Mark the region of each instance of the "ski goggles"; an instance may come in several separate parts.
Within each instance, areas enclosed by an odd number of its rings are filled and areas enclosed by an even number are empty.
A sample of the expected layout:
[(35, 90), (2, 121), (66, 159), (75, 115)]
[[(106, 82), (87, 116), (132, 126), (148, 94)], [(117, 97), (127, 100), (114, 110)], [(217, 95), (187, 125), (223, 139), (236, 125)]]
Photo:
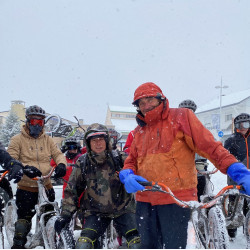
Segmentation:
[(29, 121), (30, 125), (36, 126), (34, 125), (44, 126), (44, 119), (29, 119)]
[(67, 145), (67, 149), (69, 150), (73, 150), (77, 149), (77, 145)]
[(250, 127), (250, 122), (249, 121), (245, 121), (245, 122), (236, 123), (235, 126), (236, 129), (249, 129)]

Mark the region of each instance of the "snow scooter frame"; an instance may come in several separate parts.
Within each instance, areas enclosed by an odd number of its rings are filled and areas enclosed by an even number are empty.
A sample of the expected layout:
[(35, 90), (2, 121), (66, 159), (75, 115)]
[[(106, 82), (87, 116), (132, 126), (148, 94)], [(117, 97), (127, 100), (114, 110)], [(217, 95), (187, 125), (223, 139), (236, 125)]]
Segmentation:
[(220, 202), (222, 198), (227, 191), (231, 189), (236, 189), (240, 190), (242, 186), (226, 186), (215, 195), (210, 195), (209, 199), (207, 199), (207, 202), (189, 201), (183, 201), (177, 198), (173, 193), (170, 188), (165, 185), (161, 183), (149, 182), (138, 182), (147, 188), (142, 191), (143, 192), (151, 191), (152, 192), (162, 192), (171, 196), (173, 201), (173, 202), (182, 207), (191, 209), (191, 219), (195, 233), (198, 248), (213, 249), (225, 249), (229, 247), (229, 239), (226, 228), (226, 224), (224, 216), (222, 210)]
[[(68, 232), (66, 228), (61, 232), (60, 238), (56, 233), (54, 227), (55, 220), (59, 214), (59, 207), (57, 201), (50, 202), (45, 191), (44, 180), (51, 177), (55, 167), (53, 167), (48, 175), (34, 178), (33, 179), (37, 181), (38, 185), (38, 203), (35, 207), (36, 213), (36, 220), (35, 233), (33, 234), (29, 233), (27, 237), (27, 242), (25, 246), (27, 248), (34, 248), (38, 246), (43, 246), (47, 249), (58, 248), (74, 248), (74, 238), (68, 239), (68, 234)], [(15, 228), (15, 223), (17, 219), (17, 207), (14, 198), (7, 203), (5, 211), (4, 219), (4, 223), (6, 235), (10, 246), (14, 245), (13, 244), (13, 240)], [(53, 206), (54, 210), (46, 212), (45, 207), (45, 206), (49, 205)], [(50, 217), (46, 224), (46, 218)], [(69, 234), (71, 236), (74, 234), (72, 233)]]
[[(226, 224), (227, 228), (238, 228), (242, 226), (244, 230), (244, 234), (246, 238), (247, 244), (246, 248), (249, 249), (250, 247), (250, 197), (246, 195), (241, 193), (237, 190), (230, 190), (227, 195), (224, 196), (222, 200), (222, 210), (226, 220)], [(244, 217), (243, 212), (244, 200), (245, 198), (248, 206), (248, 210), (245, 216)], [(229, 199), (230, 195), (233, 199), (231, 200)]]
[[(4, 236), (3, 232), (4, 220), (4, 210), (7, 203), (13, 196), (11, 188), (10, 187), (9, 193), (0, 185), (0, 197), (1, 201), (0, 220), (0, 248), (4, 249)], [(9, 171), (1, 170), (0, 169), (0, 173), (2, 173), (0, 177), (0, 184), (3, 180), (5, 176), (8, 172)], [(8, 182), (7, 179), (6, 182)]]

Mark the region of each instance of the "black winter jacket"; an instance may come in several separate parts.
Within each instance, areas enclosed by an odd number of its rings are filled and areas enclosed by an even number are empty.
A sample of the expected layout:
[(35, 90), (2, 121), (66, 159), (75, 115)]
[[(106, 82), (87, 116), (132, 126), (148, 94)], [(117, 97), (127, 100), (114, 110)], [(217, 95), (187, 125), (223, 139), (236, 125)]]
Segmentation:
[[(248, 136), (243, 136), (243, 135), (237, 132), (236, 132), (233, 134), (225, 141), (224, 146), (231, 154), (235, 156), (238, 161), (243, 163), (248, 169), (249, 167), (249, 159), (250, 153), (249, 149), (250, 141), (249, 131), (247, 135)], [(227, 181), (228, 185), (234, 185), (236, 184), (228, 175)]]
[(0, 166), (1, 164), (3, 168), (6, 169), (9, 162), (13, 159), (5, 149), (2, 145), (0, 141)]
[(235, 156), (237, 160), (243, 163), (248, 169), (249, 167), (249, 160), (250, 152), (249, 148), (250, 142), (250, 137), (248, 132), (248, 135), (246, 137), (241, 134), (237, 132), (236, 131), (233, 135), (226, 140), (224, 146), (229, 152)]

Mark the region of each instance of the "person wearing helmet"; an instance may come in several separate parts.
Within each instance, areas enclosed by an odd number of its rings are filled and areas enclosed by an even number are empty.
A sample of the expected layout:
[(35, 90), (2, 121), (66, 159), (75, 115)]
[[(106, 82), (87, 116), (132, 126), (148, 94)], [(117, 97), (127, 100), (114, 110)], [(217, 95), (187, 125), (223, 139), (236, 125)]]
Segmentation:
[[(59, 178), (64, 176), (66, 172), (66, 165), (67, 163), (64, 156), (57, 147), (52, 138), (47, 135), (44, 130), (45, 111), (40, 107), (36, 105), (27, 108), (26, 111), (26, 122), (23, 126), (20, 134), (18, 134), (12, 137), (8, 148), (8, 152), (14, 159), (19, 161), (24, 165), (23, 172), (24, 172), (23, 176), (17, 185), (16, 198), (17, 213), (18, 219), (15, 224), (15, 231), (12, 248), (24, 248), (27, 240), (27, 235), (30, 231), (32, 218), (35, 214), (35, 206), (38, 200), (38, 186), (36, 181), (31, 179), (42, 175), (46, 175), (51, 171), (50, 160), (52, 156), (57, 165), (55, 169), (55, 176)], [(55, 193), (50, 179), (45, 179), (45, 186), (49, 200), (54, 202), (55, 198)], [(47, 210), (52, 210), (51, 206), (48, 205)]]
[[(65, 155), (67, 163), (66, 172), (65, 176), (63, 178), (64, 182), (63, 183), (62, 198), (64, 198), (64, 191), (70, 176), (78, 158), (82, 155), (81, 150), (81, 146), (79, 140), (74, 136), (72, 136), (66, 139), (65, 138), (64, 144), (61, 148), (61, 152), (63, 153), (67, 153)], [(51, 163), (50, 164), (52, 167), (56, 166), (55, 160), (51, 159)]]
[(120, 134), (114, 129), (113, 128), (109, 128), (108, 131), (111, 143), (112, 149), (115, 150), (117, 149), (117, 145), (119, 137), (120, 137)]
[[(234, 133), (225, 141), (224, 146), (230, 153), (234, 155), (239, 162), (242, 162), (249, 170), (249, 163), (250, 149), (249, 147), (250, 143), (250, 139), (249, 135), (250, 131), (250, 115), (246, 113), (242, 113), (235, 117), (234, 122)], [(234, 225), (229, 225), (228, 228), (228, 233), (232, 240), (236, 237), (237, 231), (237, 227), (233, 226)], [(229, 214), (233, 212), (233, 205), (235, 198), (235, 196), (229, 196), (229, 205), (228, 210)], [(244, 217), (243, 214), (246, 215), (248, 210), (248, 205), (246, 200), (244, 198), (244, 202), (242, 218), (239, 219), (239, 221), (243, 221)], [(234, 181), (229, 177), (228, 176), (227, 183), (229, 185), (236, 185), (236, 182)]]
[(80, 202), (80, 206), (85, 213), (85, 220), (84, 227), (76, 244), (76, 248), (86, 249), (95, 248), (101, 248), (98, 244), (98, 238), (103, 235), (112, 219), (116, 228), (127, 240), (128, 248), (140, 248), (140, 238), (136, 228), (135, 211), (135, 201), (132, 194), (128, 194), (125, 190), (122, 183), (120, 182), (118, 173), (123, 166), (118, 150), (112, 150), (108, 130), (103, 124), (94, 123), (88, 127), (84, 136), (84, 140), (87, 148), (87, 153), (81, 156), (77, 162), (78, 167), (74, 168), (69, 180), (68, 184), (64, 192), (65, 196), (62, 202), (62, 206), (61, 215), (55, 223), (55, 231), (59, 234), (64, 227), (69, 223), (74, 213), (77, 209), (77, 202), (80, 194), (84, 191), (83, 197)]
[[(206, 184), (206, 180), (205, 176), (201, 174), (202, 172), (207, 171), (207, 165), (208, 167), (207, 159), (198, 155), (199, 154), (195, 154), (195, 161), (197, 172), (197, 182), (198, 180), (197, 189), (197, 194), (199, 203), (201, 201), (200, 198), (204, 193)], [(190, 100), (188, 99), (183, 101), (179, 104), (179, 108), (186, 108), (190, 109), (195, 113), (197, 106), (193, 100)]]
[(197, 106), (193, 100), (190, 100), (188, 99), (183, 101), (179, 104), (179, 108), (188, 108), (192, 110), (194, 112), (196, 111), (197, 107)]
[(215, 141), (211, 132), (205, 128), (196, 116), (190, 109), (170, 108), (169, 103), (159, 86), (151, 82), (148, 82), (141, 85), (135, 90), (133, 103), (137, 108), (137, 113), (136, 119), (139, 126), (135, 130), (133, 142), (130, 149), (130, 152), (119, 175), (121, 181), (125, 186), (128, 193), (136, 193), (136, 213), (138, 229), (141, 237), (142, 248), (168, 248), (172, 249), (185, 248), (187, 243), (187, 236), (188, 222), (190, 218), (190, 209), (180, 207), (174, 203), (170, 196), (159, 192), (140, 192), (146, 188), (137, 181), (147, 181), (160, 182), (169, 187), (177, 198), (184, 201), (192, 201), (197, 200), (197, 173), (195, 165), (195, 152), (211, 161), (222, 173), (227, 174), (234, 180), (245, 188), (247, 194), (250, 195), (250, 173), (244, 165), (238, 162), (236, 158), (225, 149), (220, 142)]

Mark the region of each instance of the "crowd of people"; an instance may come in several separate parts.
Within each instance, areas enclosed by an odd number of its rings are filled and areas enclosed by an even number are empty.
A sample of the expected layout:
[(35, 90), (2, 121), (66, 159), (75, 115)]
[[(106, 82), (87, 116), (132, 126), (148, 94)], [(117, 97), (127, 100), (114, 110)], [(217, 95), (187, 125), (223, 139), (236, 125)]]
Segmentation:
[[(205, 182), (204, 177), (198, 173), (206, 171), (207, 159), (223, 173), (228, 175), (228, 184), (235, 183), (242, 185), (246, 194), (250, 195), (250, 183), (248, 138), (250, 131), (250, 115), (244, 113), (237, 116), (234, 120), (235, 133), (227, 139), (224, 146), (220, 142), (216, 141), (210, 131), (204, 127), (195, 114), (197, 106), (192, 100), (185, 100), (181, 102), (178, 108), (170, 108), (168, 100), (158, 85), (148, 82), (139, 86), (134, 92), (133, 105), (137, 107), (136, 119), (138, 126), (130, 132), (122, 152), (116, 146), (119, 134), (103, 125), (96, 123), (90, 125), (84, 135), (84, 148), (80, 143), (78, 139), (74, 137), (66, 138), (60, 150), (49, 136), (44, 132), (45, 111), (37, 105), (31, 106), (26, 110), (26, 121), (20, 133), (11, 139), (7, 151), (1, 145), (0, 150), (0, 163), (4, 169), (9, 171), (8, 178), (5, 182), (5, 189), (11, 192), (9, 182), (12, 178), (17, 185), (16, 202), (18, 219), (15, 224), (15, 232), (12, 248), (25, 248), (28, 233), (31, 229), (31, 220), (35, 213), (34, 208), (38, 200), (38, 191), (37, 182), (31, 178), (48, 174), (51, 170), (51, 166), (55, 166), (55, 177), (64, 179), (60, 214), (55, 223), (55, 229), (58, 234), (71, 222), (77, 212), (81, 221), (81, 233), (76, 242), (76, 248), (100, 248), (98, 240), (112, 221), (119, 236), (126, 239), (127, 247), (136, 249), (143, 248), (185, 248), (187, 243), (187, 229), (191, 211), (187, 208), (181, 208), (173, 202), (170, 196), (158, 192), (144, 191), (145, 187), (139, 182), (161, 182), (170, 188), (178, 199), (185, 201), (197, 201), (204, 192)], [(50, 201), (55, 201), (55, 194), (50, 178), (45, 183), (46, 191)], [(229, 235), (234, 238), (236, 229), (229, 229)], [(48, 205), (46, 209), (50, 211), (52, 207)]]

